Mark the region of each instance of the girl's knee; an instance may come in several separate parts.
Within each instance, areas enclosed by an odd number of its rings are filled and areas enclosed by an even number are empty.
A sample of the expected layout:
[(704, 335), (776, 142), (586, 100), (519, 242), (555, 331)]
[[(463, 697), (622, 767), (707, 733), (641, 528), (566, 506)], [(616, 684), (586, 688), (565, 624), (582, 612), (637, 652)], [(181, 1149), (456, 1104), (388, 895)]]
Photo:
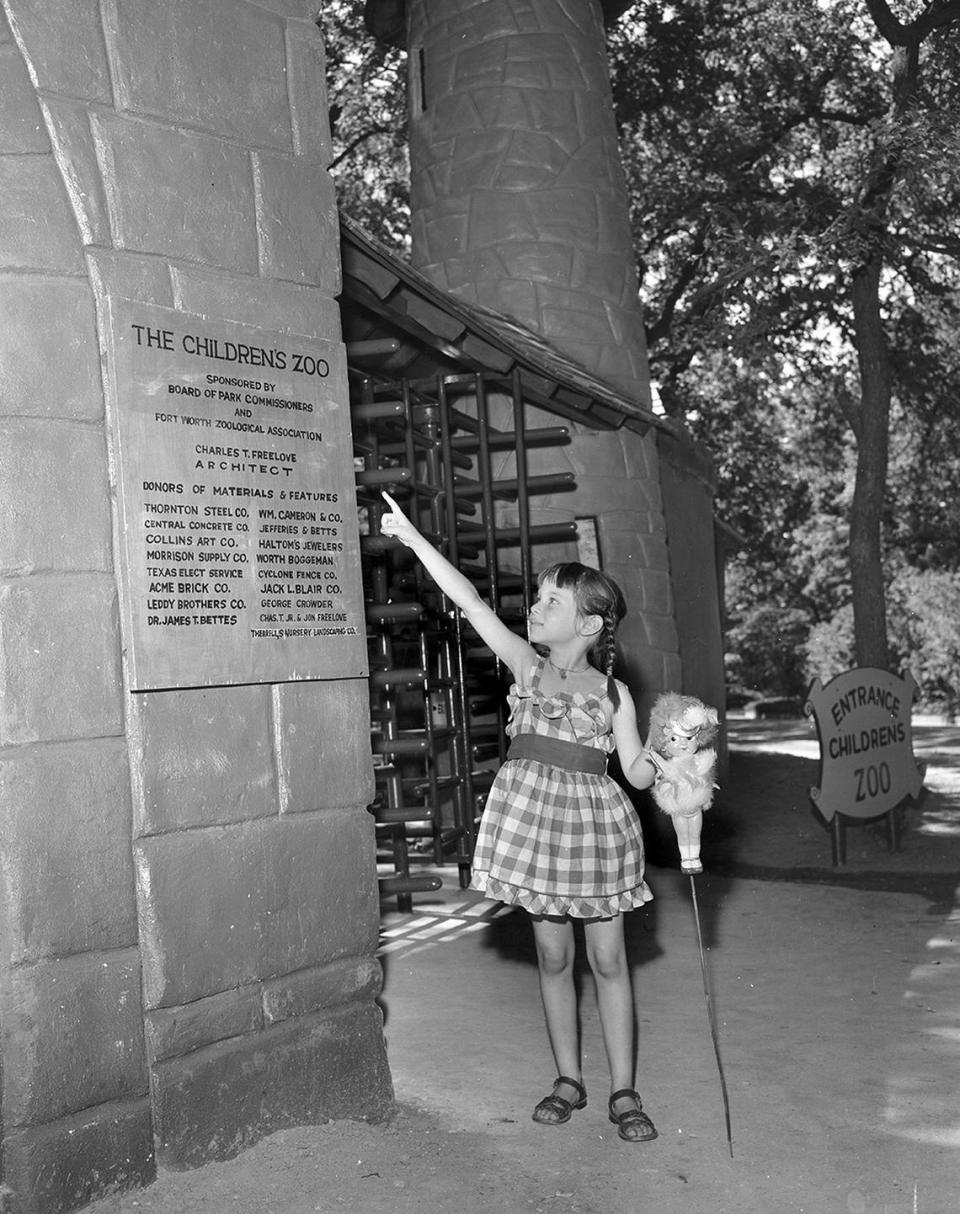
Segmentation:
[(537, 950), (538, 964), (541, 973), (548, 976), (559, 976), (572, 969), (574, 958), (573, 950), (563, 947), (551, 947), (538, 944)]
[(596, 946), (588, 948), (587, 955), (590, 967), (596, 978), (603, 980), (613, 980), (622, 978), (627, 972), (626, 952), (621, 943), (608, 946)]

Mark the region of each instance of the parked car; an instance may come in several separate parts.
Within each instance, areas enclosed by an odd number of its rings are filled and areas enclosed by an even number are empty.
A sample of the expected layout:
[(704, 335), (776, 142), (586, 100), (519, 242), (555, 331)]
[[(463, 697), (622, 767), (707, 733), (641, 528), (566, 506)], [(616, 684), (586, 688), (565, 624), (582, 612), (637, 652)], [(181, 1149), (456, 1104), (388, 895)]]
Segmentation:
[(803, 716), (803, 702), (793, 697), (773, 697), (757, 699), (745, 705), (743, 709), (744, 715), (753, 719), (784, 718), (794, 718)]
[(728, 685), (726, 689), (726, 707), (728, 711), (732, 710), (736, 711), (744, 709), (750, 703), (763, 698), (764, 692), (733, 685)]

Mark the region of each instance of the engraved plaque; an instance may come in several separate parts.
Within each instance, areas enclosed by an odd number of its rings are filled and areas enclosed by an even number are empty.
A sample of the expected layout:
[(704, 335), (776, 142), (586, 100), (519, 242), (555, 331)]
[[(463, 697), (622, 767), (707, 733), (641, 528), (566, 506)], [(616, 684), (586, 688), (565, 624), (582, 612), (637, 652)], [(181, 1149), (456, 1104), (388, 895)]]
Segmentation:
[(130, 689), (139, 690), (366, 676), (367, 664), (345, 352), (339, 343), (299, 337), (123, 299), (111, 299), (111, 409), (118, 487), (123, 627)]

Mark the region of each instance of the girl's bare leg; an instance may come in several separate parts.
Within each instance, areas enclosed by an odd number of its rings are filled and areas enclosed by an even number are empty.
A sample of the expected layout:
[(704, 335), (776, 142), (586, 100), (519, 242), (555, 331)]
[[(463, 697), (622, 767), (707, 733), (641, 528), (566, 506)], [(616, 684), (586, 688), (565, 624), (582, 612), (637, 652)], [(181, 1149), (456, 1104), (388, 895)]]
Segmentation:
[[(532, 920), (538, 959), (540, 989), (549, 1040), (558, 1074), (580, 1080), (581, 1072), (576, 990), (574, 980), (575, 940), (572, 924), (568, 921), (536, 917)], [(569, 1085), (560, 1085), (555, 1094), (575, 1104), (581, 1095)]]
[[(610, 919), (590, 920), (585, 923), (587, 957), (596, 981), (599, 1017), (610, 1071), (611, 1092), (634, 1088), (634, 1048), (635, 1026), (632, 988), (624, 941), (622, 915)], [(613, 1111), (618, 1113), (634, 1106), (630, 1098), (620, 1098)]]
[[(618, 1097), (611, 1107), (611, 1113), (617, 1116), (630, 1113), (640, 1120), (620, 1129), (620, 1136), (636, 1142), (657, 1135), (652, 1123), (642, 1114), (632, 1092), (634, 1081), (634, 1010), (632, 988), (624, 941), (622, 916), (609, 919), (586, 921), (584, 925), (588, 960), (596, 980), (600, 1020), (610, 1073), (611, 1093), (627, 1089), (628, 1095)], [(576, 989), (574, 981), (575, 937), (570, 921), (534, 919), (534, 932), (537, 948), (541, 991), (550, 1043), (559, 1074), (580, 1080), (580, 1057)], [(560, 1084), (555, 1093), (574, 1104), (581, 1093), (571, 1086)]]

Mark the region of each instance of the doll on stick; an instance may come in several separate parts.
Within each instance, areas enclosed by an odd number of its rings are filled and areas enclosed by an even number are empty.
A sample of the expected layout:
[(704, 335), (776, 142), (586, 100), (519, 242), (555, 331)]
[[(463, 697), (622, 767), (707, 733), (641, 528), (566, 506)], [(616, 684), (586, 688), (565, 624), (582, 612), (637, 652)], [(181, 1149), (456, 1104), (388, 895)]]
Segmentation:
[(718, 731), (718, 714), (716, 709), (691, 696), (668, 691), (657, 697), (651, 712), (647, 749), (657, 773), (652, 793), (656, 805), (671, 817), (678, 839), (682, 873), (699, 873), (703, 871), (700, 855), (700, 841), (703, 813), (713, 802), (717, 756), (713, 745)]

